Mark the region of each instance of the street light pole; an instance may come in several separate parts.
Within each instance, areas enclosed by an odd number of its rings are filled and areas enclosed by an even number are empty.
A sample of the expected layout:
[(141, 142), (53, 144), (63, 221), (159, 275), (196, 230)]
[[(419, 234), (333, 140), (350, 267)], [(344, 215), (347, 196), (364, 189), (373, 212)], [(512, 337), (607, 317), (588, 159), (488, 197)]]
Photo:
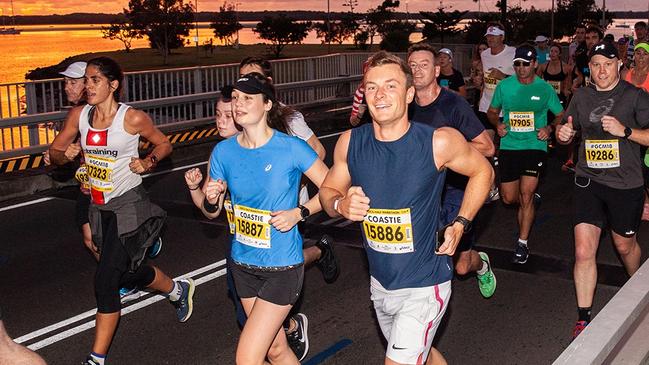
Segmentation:
[[(243, 4), (239, 2), (237, 2), (235, 3), (235, 7), (236, 19), (237, 23), (239, 23), (239, 19), (238, 6)], [(237, 26), (236, 35), (236, 40), (235, 49), (239, 49), (239, 43), (240, 45), (239, 38), (239, 30)]]
[(327, 32), (328, 54), (331, 53), (331, 45), (330, 41), (331, 37), (330, 16), (330, 0), (327, 0)]
[(198, 23), (198, 0), (195, 0), (195, 28), (196, 32), (195, 39), (197, 55), (200, 56), (199, 42)]
[(551, 17), (551, 30), (550, 32), (551, 34), (550, 39), (552, 43), (554, 39), (554, 27), (555, 27), (554, 23), (555, 5), (555, 0), (552, 0)]

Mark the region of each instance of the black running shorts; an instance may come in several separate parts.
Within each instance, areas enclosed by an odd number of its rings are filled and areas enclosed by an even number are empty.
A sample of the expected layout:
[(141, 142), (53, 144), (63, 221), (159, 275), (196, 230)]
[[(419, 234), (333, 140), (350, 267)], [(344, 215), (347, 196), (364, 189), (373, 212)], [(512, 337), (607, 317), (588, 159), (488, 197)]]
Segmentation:
[(538, 178), (545, 167), (547, 159), (547, 154), (545, 151), (537, 150), (500, 150), (498, 157), (500, 177), (501, 184), (502, 183), (512, 182), (520, 179), (521, 176), (529, 176)]
[(301, 264), (293, 267), (276, 269), (268, 268), (259, 268), (250, 266), (233, 261), (231, 268), (236, 290), (240, 298), (248, 298), (257, 297), (266, 301), (279, 305), (293, 305), (297, 300), (302, 288), (304, 276), (304, 265)]
[(607, 221), (613, 232), (625, 237), (631, 237), (636, 233), (640, 224), (644, 202), (644, 187), (629, 189), (616, 189), (595, 182), (588, 178), (575, 176), (575, 192), (574, 196), (575, 206), (575, 224), (586, 223), (605, 229)]

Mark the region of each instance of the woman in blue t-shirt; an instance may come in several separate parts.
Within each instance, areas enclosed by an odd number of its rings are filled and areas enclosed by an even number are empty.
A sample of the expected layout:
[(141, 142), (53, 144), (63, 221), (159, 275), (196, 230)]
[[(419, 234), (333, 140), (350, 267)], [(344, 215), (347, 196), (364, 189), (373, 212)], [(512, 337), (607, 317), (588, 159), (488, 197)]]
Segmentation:
[(216, 145), (210, 157), (209, 179), (204, 188), (205, 198), (202, 208), (209, 214), (218, 212), (222, 194), (229, 190), (233, 210), (235, 230), (232, 242), (232, 273), (237, 291), (248, 317), (240, 337), (236, 355), (237, 363), (262, 363), (267, 356), (272, 363), (299, 364), (298, 360), (288, 346), (282, 323), (299, 296), (304, 277), (302, 247), (302, 239), (295, 224), (321, 209), (318, 195), (299, 207), (297, 200), (300, 178), (304, 173), (318, 188), (329, 170), (305, 141), (288, 135), (287, 118), (275, 97), (275, 89), (267, 78), (257, 72), (242, 76), (235, 84), (232, 96), (232, 109), (235, 120), (243, 129), (241, 133)]

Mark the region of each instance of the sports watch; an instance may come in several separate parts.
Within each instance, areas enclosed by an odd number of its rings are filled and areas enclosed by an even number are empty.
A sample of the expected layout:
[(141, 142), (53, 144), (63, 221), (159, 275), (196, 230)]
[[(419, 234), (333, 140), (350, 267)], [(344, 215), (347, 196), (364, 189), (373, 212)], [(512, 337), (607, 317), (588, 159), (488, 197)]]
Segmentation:
[(298, 208), (300, 209), (301, 221), (305, 221), (306, 219), (310, 214), (310, 213), (309, 209), (302, 205), (299, 205)]
[(453, 223), (458, 222), (464, 226), (463, 231), (465, 233), (469, 232), (471, 230), (472, 226), (472, 221), (466, 218), (461, 216), (457, 216), (453, 221)]
[(632, 131), (632, 129), (628, 127), (625, 127), (624, 132), (624, 138), (627, 139), (628, 139), (630, 135), (631, 137)]

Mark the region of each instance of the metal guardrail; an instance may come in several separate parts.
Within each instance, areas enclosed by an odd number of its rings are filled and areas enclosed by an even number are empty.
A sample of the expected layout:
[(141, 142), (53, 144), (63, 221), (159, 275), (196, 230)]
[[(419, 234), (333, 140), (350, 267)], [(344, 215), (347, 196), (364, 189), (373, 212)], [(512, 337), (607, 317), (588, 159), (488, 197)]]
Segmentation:
[[(218, 96), (218, 91), (168, 97), (130, 102), (128, 104), (144, 111), (150, 115), (158, 127), (164, 131), (175, 130), (213, 122), (215, 115), (214, 102)], [(350, 102), (356, 88), (361, 79), (360, 75), (287, 83), (277, 85), (278, 98), (284, 102), (295, 107), (304, 108), (319, 106), (325, 104), (333, 104), (343, 101)], [(11, 139), (16, 147), (0, 152), (0, 160), (31, 154), (43, 152), (51, 141), (40, 137), (43, 129), (50, 130), (47, 125), (53, 126), (62, 123), (67, 114), (67, 110), (54, 112), (43, 113), (10, 118), (0, 119), (0, 129), (10, 130), (21, 129), (20, 137), (23, 137), (22, 129), (26, 130), (30, 140), (35, 143), (23, 144), (23, 138)]]
[(649, 364), (649, 259), (641, 267), (616, 294), (597, 315), (586, 328), (555, 361), (553, 365), (609, 364)]

